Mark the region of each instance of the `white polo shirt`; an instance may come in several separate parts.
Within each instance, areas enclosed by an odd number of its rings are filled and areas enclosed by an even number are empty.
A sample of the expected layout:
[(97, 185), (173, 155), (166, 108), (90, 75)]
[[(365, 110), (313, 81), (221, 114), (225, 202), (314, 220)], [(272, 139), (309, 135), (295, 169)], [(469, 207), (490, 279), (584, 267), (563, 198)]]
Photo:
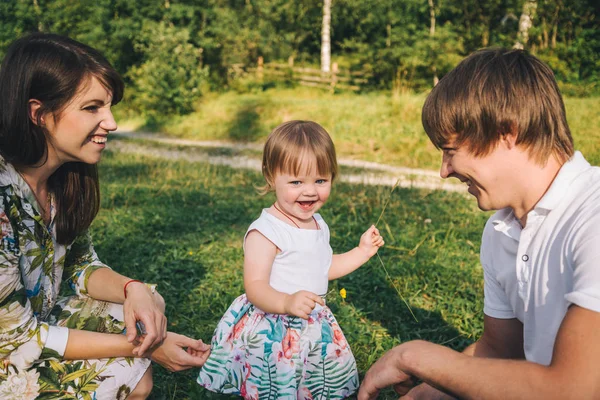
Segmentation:
[(600, 167), (591, 167), (579, 151), (563, 165), (547, 192), (527, 217), (526, 227), (522, 229), (518, 220), (509, 208), (498, 211), (488, 220), (483, 233), (480, 256), (484, 271), (484, 313), (491, 317), (503, 319), (517, 318), (524, 324), (524, 347), (526, 359), (544, 365), (550, 364), (557, 332), (569, 306), (573, 304), (600, 313)]

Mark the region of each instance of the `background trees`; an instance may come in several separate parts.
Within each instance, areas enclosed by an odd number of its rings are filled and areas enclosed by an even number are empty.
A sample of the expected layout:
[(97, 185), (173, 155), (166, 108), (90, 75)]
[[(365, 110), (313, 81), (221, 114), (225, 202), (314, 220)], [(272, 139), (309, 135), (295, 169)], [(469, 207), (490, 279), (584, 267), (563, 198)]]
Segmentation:
[[(191, 109), (191, 105), (205, 90), (226, 90), (234, 77), (230, 72), (233, 64), (253, 65), (260, 55), (267, 61), (286, 61), (291, 56), (299, 63), (320, 66), (324, 0), (308, 0), (297, 2), (277, 0), (14, 0), (0, 3), (0, 57), (12, 40), (28, 31), (49, 31), (68, 35), (101, 49), (130, 83), (132, 105), (141, 108), (153, 108), (175, 113), (185, 113)], [(481, 47), (494, 46), (512, 47), (518, 43), (548, 62), (567, 91), (577, 94), (597, 93), (600, 79), (600, 3), (595, 0), (333, 0), (331, 6), (331, 62), (337, 62), (341, 68), (368, 70), (372, 75), (367, 87), (402, 90), (421, 91), (430, 88), (436, 76), (441, 77), (467, 54)]]

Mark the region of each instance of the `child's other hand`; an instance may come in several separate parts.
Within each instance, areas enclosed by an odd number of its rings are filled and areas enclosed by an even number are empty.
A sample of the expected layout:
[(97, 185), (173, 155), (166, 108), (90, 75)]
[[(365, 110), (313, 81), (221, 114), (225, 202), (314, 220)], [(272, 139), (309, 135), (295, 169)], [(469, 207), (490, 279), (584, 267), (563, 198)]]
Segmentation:
[(373, 256), (377, 253), (378, 249), (384, 245), (384, 241), (378, 229), (373, 225), (360, 237), (360, 242), (358, 247), (366, 253), (369, 257), (369, 258)]
[(317, 304), (324, 305), (323, 299), (318, 294), (303, 290), (287, 296), (284, 301), (284, 309), (286, 313), (306, 320)]

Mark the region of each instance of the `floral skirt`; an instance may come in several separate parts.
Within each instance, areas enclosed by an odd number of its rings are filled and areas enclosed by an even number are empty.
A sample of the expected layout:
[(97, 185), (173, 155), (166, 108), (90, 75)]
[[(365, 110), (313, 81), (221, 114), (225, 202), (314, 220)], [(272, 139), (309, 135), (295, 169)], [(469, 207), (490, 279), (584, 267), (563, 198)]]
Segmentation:
[[(81, 360), (60, 360), (42, 351), (42, 359), (27, 371), (18, 371), (14, 365), (0, 363), (0, 400), (65, 399), (88, 399), (92, 400), (117, 399), (125, 399), (136, 386), (150, 365), (150, 360), (143, 358), (116, 358)], [(94, 300), (88, 297), (73, 296), (61, 299), (54, 308), (48, 322), (53, 325), (76, 329), (109, 333), (122, 333), (124, 330), (123, 305)]]
[(328, 307), (317, 305), (307, 320), (287, 315), (265, 313), (248, 301), (246, 295), (240, 295), (230, 306), (216, 328), (211, 344), (211, 354), (201, 370), (197, 380), (200, 385), (214, 392), (239, 395), (246, 399), (342, 399), (351, 395), (357, 390), (359, 382), (355, 359), (335, 318)]

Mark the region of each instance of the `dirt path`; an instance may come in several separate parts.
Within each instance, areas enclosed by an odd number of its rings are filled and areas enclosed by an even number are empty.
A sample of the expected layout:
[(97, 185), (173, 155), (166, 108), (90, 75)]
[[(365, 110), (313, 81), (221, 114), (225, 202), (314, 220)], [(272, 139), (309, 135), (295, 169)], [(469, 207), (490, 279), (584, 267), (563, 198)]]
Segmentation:
[[(233, 143), (217, 141), (198, 141), (166, 137), (159, 134), (122, 131), (111, 133), (118, 138), (126, 138), (135, 140), (114, 140), (110, 142), (108, 147), (111, 151), (130, 153), (139, 153), (162, 158), (184, 160), (190, 162), (206, 162), (216, 165), (225, 165), (235, 168), (242, 168), (260, 171), (261, 167), (261, 161), (258, 153), (262, 150), (262, 146), (258, 144)], [(452, 181), (442, 180), (437, 172), (428, 170), (408, 168), (357, 160), (339, 159), (338, 163), (344, 167), (351, 167), (351, 173), (344, 172), (339, 179), (344, 182), (374, 185), (385, 185), (392, 186), (398, 182), (399, 187), (409, 187), (462, 192), (466, 193), (465, 187)], [(235, 151), (242, 151), (249, 150), (257, 152), (256, 156), (250, 155), (228, 154), (211, 154), (211, 149), (225, 149)], [(150, 144), (148, 142), (163, 144), (168, 146), (162, 147)]]

